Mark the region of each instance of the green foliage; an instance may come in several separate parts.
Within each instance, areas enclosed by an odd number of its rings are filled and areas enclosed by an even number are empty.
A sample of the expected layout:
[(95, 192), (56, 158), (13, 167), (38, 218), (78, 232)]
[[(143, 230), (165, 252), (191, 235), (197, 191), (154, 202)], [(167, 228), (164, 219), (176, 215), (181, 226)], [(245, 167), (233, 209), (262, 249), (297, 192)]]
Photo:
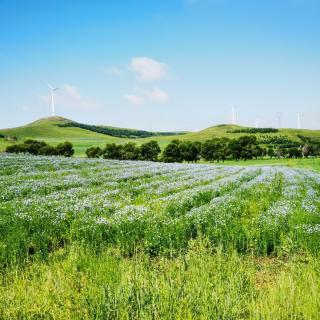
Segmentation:
[(122, 159), (122, 150), (123, 146), (122, 145), (118, 145), (114, 143), (110, 143), (112, 144), (107, 144), (104, 150), (103, 151), (103, 158), (107, 159), (120, 160)]
[(24, 143), (20, 144), (11, 145), (6, 148), (6, 153), (28, 153), (34, 155), (43, 155), (48, 156), (61, 155), (67, 157), (71, 157), (74, 153), (73, 147), (72, 143), (68, 142), (61, 143), (56, 147), (51, 146), (44, 142), (30, 139), (27, 139)]
[(140, 150), (141, 154), (141, 158), (142, 160), (153, 161), (157, 161), (158, 159), (158, 157), (161, 152), (161, 150), (157, 142), (153, 140), (152, 140), (141, 145)]
[(141, 130), (129, 129), (106, 126), (102, 126), (90, 125), (70, 121), (63, 123), (57, 125), (61, 127), (74, 128), (79, 128), (115, 137), (126, 138), (136, 139), (137, 138), (144, 138), (158, 136), (169, 136), (185, 134), (182, 132), (153, 132)]
[(101, 156), (103, 152), (101, 148), (99, 147), (91, 147), (86, 150), (86, 154), (88, 158), (99, 158)]
[[(275, 167), (231, 167), (223, 166), (129, 162), (37, 157), (18, 155), (0, 155), (0, 175), (2, 186), (0, 193), (0, 319), (9, 319), (317, 319), (320, 312), (319, 205), (319, 174), (309, 171)], [(295, 163), (310, 162), (315, 159), (289, 160)]]
[(200, 142), (184, 141), (180, 144), (181, 155), (184, 161), (190, 162), (194, 162), (196, 163), (200, 158), (201, 148), (201, 144)]
[(136, 147), (138, 146), (134, 143), (130, 142), (128, 143), (123, 145), (121, 155), (121, 160), (139, 160), (141, 156), (139, 147)]
[(183, 161), (183, 157), (180, 146), (181, 143), (180, 140), (174, 139), (176, 140), (172, 140), (165, 148), (163, 152), (162, 157), (163, 162), (173, 163), (176, 162), (181, 162)]
[(62, 155), (66, 157), (72, 157), (74, 153), (74, 151), (73, 146), (71, 142), (65, 141), (67, 142), (65, 142), (58, 144), (56, 148), (57, 152), (58, 155)]
[(279, 130), (274, 128), (244, 128), (242, 129), (238, 129), (227, 131), (229, 133), (242, 133), (249, 134), (266, 133), (275, 133), (279, 132)]

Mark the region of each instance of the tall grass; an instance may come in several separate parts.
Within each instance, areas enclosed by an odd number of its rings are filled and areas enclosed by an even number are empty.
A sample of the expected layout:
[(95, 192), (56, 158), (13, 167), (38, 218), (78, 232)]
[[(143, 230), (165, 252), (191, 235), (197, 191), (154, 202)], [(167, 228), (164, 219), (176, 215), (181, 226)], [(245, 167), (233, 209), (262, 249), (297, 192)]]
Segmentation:
[(320, 239), (320, 176), (314, 172), (274, 167), (259, 167), (237, 168), (207, 165), (161, 164), (137, 162), (48, 158), (21, 156), (0, 156), (0, 303), (0, 319), (318, 319), (320, 312), (320, 261), (319, 257)]

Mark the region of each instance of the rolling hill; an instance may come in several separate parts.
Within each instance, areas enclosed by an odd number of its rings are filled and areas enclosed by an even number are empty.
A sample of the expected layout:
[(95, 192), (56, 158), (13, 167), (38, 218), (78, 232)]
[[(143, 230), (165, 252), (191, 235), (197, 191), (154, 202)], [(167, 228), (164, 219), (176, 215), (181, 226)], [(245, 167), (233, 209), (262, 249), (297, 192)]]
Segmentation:
[[(242, 126), (224, 124), (210, 127), (200, 131), (187, 133), (181, 132), (154, 132), (105, 126), (95, 126), (78, 123), (62, 117), (50, 117), (41, 119), (21, 127), (0, 130), (0, 151), (3, 151), (7, 145), (14, 143), (14, 141), (7, 141), (3, 136), (16, 137), (18, 142), (22, 142), (27, 139), (32, 139), (43, 140), (50, 144), (54, 145), (67, 140), (74, 144), (75, 151), (78, 156), (84, 155), (86, 149), (91, 146), (98, 146), (102, 147), (107, 143), (124, 143), (131, 141), (140, 144), (149, 140), (156, 140), (162, 148), (173, 139), (200, 141), (204, 141), (213, 137), (225, 137), (236, 138), (247, 133), (242, 132), (236, 133), (247, 128)], [(261, 139), (270, 139), (270, 137), (282, 136), (286, 139), (294, 141), (300, 141), (298, 135), (302, 135), (305, 137), (311, 138), (320, 142), (320, 130), (316, 130), (280, 129), (279, 132), (271, 133), (257, 133), (256, 136)], [(142, 134), (143, 138), (139, 138)]]

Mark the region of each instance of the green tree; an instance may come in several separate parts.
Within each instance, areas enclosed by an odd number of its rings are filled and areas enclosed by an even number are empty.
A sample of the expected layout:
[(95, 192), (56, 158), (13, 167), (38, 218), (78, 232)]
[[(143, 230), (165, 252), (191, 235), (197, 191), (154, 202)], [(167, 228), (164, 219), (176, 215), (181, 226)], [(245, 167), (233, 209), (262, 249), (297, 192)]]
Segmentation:
[(72, 157), (74, 153), (73, 144), (70, 142), (66, 141), (66, 142), (61, 143), (57, 145), (56, 149), (57, 151), (57, 155), (61, 155), (67, 157)]
[(273, 158), (275, 155), (274, 149), (273, 148), (269, 146), (267, 150), (267, 155), (271, 158)]
[(104, 150), (103, 151), (103, 158), (108, 159), (121, 160), (122, 158), (122, 152), (123, 146), (121, 145), (117, 145), (114, 143), (109, 143), (111, 144), (106, 144), (106, 146)]
[(153, 161), (157, 161), (158, 157), (158, 156), (161, 152), (161, 150), (157, 142), (153, 140), (151, 141), (150, 141), (141, 145), (140, 150), (141, 154), (141, 158), (142, 160)]
[(86, 150), (86, 154), (88, 158), (98, 158), (100, 157), (102, 153), (102, 149), (99, 147), (91, 147)]
[(41, 147), (38, 152), (39, 155), (52, 156), (57, 155), (57, 149), (55, 147), (48, 145)]
[(188, 162), (196, 162), (199, 160), (200, 156), (201, 148), (201, 143), (199, 142), (185, 141), (180, 144), (180, 151), (182, 159)]
[(136, 144), (131, 142), (124, 144), (122, 150), (122, 159), (125, 160), (139, 160), (141, 157), (140, 148), (138, 148)]
[(180, 144), (181, 142), (179, 140), (175, 139), (176, 140), (172, 140), (165, 148), (163, 152), (162, 159), (165, 162), (173, 163), (174, 162), (182, 162), (183, 160), (182, 154), (181, 153)]

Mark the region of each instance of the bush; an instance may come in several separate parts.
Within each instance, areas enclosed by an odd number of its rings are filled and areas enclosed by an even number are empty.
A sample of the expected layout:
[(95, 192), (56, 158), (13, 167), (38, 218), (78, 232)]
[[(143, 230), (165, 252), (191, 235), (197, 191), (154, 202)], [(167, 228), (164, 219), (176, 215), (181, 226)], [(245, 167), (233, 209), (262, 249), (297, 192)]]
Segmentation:
[(58, 155), (62, 155), (66, 157), (70, 157), (73, 156), (74, 153), (73, 144), (67, 141), (66, 142), (58, 144), (57, 148), (56, 146), (57, 154)]
[(107, 159), (120, 160), (122, 159), (122, 150), (123, 146), (121, 145), (117, 145), (114, 143), (110, 143), (112, 144), (107, 144), (104, 150), (103, 151), (103, 158)]
[(86, 154), (88, 158), (99, 158), (102, 154), (102, 149), (99, 147), (91, 147), (86, 150)]

